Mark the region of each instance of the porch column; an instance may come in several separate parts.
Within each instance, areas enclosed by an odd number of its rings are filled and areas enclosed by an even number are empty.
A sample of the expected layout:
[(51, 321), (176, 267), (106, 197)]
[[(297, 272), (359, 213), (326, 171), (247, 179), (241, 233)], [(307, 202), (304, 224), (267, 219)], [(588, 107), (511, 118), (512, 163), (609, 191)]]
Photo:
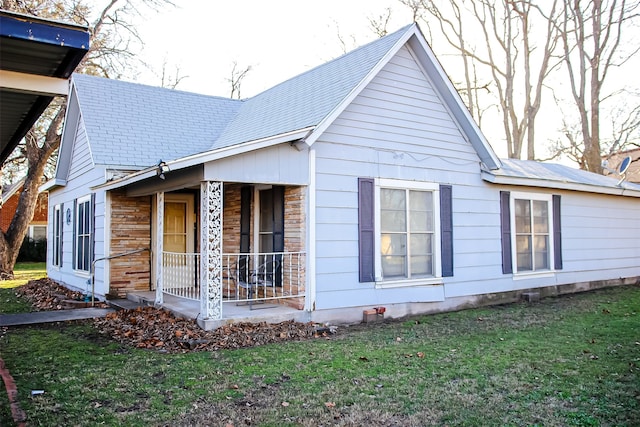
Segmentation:
[(155, 251), (156, 255), (155, 259), (156, 267), (156, 287), (155, 304), (159, 305), (163, 303), (163, 233), (164, 227), (163, 223), (164, 217), (164, 192), (158, 192), (156, 195), (156, 243)]
[(222, 310), (223, 306), (222, 299), (222, 248), (223, 216), (223, 187), (222, 182), (214, 181), (202, 181), (201, 186), (201, 273), (200, 277), (201, 285), (201, 314), (204, 320), (217, 320), (222, 319)]

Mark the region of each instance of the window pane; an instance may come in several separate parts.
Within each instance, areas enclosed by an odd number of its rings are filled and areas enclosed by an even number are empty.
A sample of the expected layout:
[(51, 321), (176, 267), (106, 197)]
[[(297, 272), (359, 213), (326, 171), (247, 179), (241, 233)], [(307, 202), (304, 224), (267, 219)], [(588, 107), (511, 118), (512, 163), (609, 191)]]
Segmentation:
[(84, 249), (83, 258), (83, 266), (82, 270), (89, 271), (90, 267), (90, 253), (89, 236), (87, 236), (83, 238), (83, 245)]
[(269, 189), (260, 191), (259, 195), (260, 199), (260, 205), (259, 232), (273, 232), (273, 190)]
[(411, 256), (411, 273), (412, 277), (425, 276), (433, 276), (433, 267), (432, 256), (431, 255), (427, 256)]
[(535, 250), (535, 269), (549, 269), (549, 239), (547, 235), (540, 236), (534, 236)]
[(90, 205), (89, 201), (88, 201), (84, 203), (84, 233), (89, 235), (90, 231)]
[(33, 238), (34, 240), (38, 240), (45, 239), (46, 237), (46, 226), (37, 225), (33, 225)]
[(411, 251), (411, 259), (410, 272), (412, 277), (429, 275), (433, 275), (433, 236), (430, 234), (412, 234), (410, 247)]
[(265, 253), (273, 252), (273, 235), (270, 233), (266, 234), (261, 234), (260, 237), (260, 252)]
[(424, 255), (433, 253), (432, 242), (432, 235), (428, 234), (411, 234), (411, 244), (410, 246), (412, 255)]
[(84, 203), (82, 203), (78, 205), (77, 226), (78, 234), (84, 234), (84, 207)]
[(383, 276), (385, 279), (392, 278), (402, 278), (407, 277), (406, 268), (406, 256), (382, 256), (382, 264)]
[(410, 232), (416, 232), (433, 231), (433, 193), (424, 191), (410, 191), (410, 214), (409, 212), (410, 220)]
[(406, 255), (406, 234), (383, 234), (381, 237), (381, 249), (382, 255)]
[(406, 194), (404, 190), (381, 189), (380, 193), (381, 197), (381, 228), (383, 232), (406, 231)]
[(518, 271), (524, 271), (533, 269), (532, 257), (531, 244), (531, 236), (516, 236), (517, 267)]
[(548, 218), (548, 203), (545, 201), (533, 201), (534, 228), (534, 233), (548, 233), (549, 229)]
[(383, 234), (381, 237), (381, 243), (382, 261), (383, 277), (387, 278), (392, 277), (407, 277), (406, 260), (406, 235), (402, 234)]
[(522, 200), (516, 199), (514, 204), (515, 206), (515, 219), (516, 233), (531, 233), (531, 226), (530, 228), (531, 220), (530, 204), (529, 200)]

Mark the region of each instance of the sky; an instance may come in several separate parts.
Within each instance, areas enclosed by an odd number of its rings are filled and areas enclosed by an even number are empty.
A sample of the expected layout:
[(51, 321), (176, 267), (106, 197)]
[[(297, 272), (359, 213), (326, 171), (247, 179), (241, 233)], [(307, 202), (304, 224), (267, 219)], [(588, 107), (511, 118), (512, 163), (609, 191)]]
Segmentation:
[(127, 79), (158, 86), (162, 84), (161, 73), (165, 59), (167, 73), (173, 78), (177, 66), (184, 77), (176, 89), (211, 95), (229, 96), (231, 71), (235, 61), (239, 70), (252, 68), (242, 82), (240, 95), (244, 98), (252, 96), (274, 85), (343, 54), (340, 36), (344, 40), (347, 51), (377, 38), (368, 21), (386, 14), (386, 8), (393, 7), (392, 18), (388, 28), (391, 32), (412, 22), (410, 14), (397, 0), (251, 0), (230, 1), (209, 0), (176, 0), (177, 8), (167, 7), (157, 12), (149, 12), (137, 29), (146, 44), (138, 58), (146, 62), (155, 72), (141, 70), (139, 74)]
[[(235, 62), (238, 70), (251, 69), (241, 83), (241, 98), (251, 97), (279, 83), (339, 56), (378, 37), (371, 27), (370, 20), (380, 21), (380, 17), (387, 16), (387, 9), (392, 10), (386, 30), (392, 32), (412, 22), (412, 16), (408, 8), (395, 0), (175, 0), (176, 8), (168, 6), (156, 11), (146, 12), (143, 20), (135, 25), (145, 44), (137, 58), (148, 65), (131, 70), (122, 78), (161, 87), (163, 64), (167, 75), (173, 80), (177, 72), (182, 79), (175, 89), (210, 95), (229, 97), (231, 86), (229, 81)], [(561, 138), (558, 132), (562, 123), (556, 106), (544, 108), (539, 112), (536, 139), (544, 142), (536, 144), (537, 154), (544, 156), (541, 149), (551, 139)], [(499, 156), (506, 157), (506, 146), (500, 117), (495, 108), (486, 113), (482, 124), (483, 132)], [(449, 75), (459, 63), (452, 57), (443, 56), (441, 52), (445, 45), (433, 46), (439, 60)], [(637, 81), (635, 74), (637, 67), (626, 65), (634, 73), (631, 77), (608, 76), (607, 80), (624, 84)], [(565, 82), (551, 82), (557, 97), (560, 89), (568, 87)], [(610, 119), (601, 116), (601, 126), (606, 126)], [(547, 102), (554, 102), (547, 93)], [(640, 62), (640, 55), (636, 55), (636, 62)]]

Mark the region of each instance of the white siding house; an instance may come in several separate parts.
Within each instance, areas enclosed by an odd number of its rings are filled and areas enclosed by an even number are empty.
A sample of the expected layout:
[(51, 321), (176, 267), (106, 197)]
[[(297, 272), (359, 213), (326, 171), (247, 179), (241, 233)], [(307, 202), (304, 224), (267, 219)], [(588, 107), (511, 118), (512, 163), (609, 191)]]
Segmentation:
[[(47, 272), (52, 279), (84, 291), (91, 276), (86, 263), (95, 264), (95, 296), (101, 298), (153, 292), (155, 304), (171, 305), (171, 298), (193, 299), (199, 323), (206, 329), (241, 318), (239, 307), (262, 303), (279, 309), (260, 311), (262, 318), (347, 322), (360, 321), (364, 309), (384, 306), (389, 317), (516, 300), (525, 290), (551, 294), (640, 281), (640, 186), (558, 165), (496, 158), (415, 23), (243, 101), (198, 95), (85, 76), (74, 76), (55, 181), (49, 183), (51, 225), (62, 211), (60, 246), (51, 245)], [(78, 222), (89, 211), (88, 226)], [(57, 228), (50, 226), (50, 242)], [(86, 241), (89, 258), (83, 258)]]

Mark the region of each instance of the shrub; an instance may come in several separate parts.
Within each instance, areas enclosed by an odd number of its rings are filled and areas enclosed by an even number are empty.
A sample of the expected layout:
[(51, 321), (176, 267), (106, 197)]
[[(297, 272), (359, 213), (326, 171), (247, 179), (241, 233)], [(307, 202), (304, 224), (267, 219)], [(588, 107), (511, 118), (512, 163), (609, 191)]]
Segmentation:
[(20, 249), (17, 261), (20, 262), (46, 262), (46, 256), (47, 242), (46, 238), (36, 240), (31, 238), (27, 236), (24, 240)]

